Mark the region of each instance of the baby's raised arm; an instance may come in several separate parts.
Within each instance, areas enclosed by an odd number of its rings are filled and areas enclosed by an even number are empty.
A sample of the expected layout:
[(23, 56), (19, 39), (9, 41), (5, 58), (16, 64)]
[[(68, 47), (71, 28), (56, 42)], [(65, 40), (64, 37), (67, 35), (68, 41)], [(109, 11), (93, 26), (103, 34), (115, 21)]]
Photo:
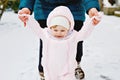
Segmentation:
[(97, 16), (95, 16), (85, 21), (83, 26), (79, 32), (78, 31), (78, 36), (77, 37), (78, 41), (81, 41), (85, 39), (91, 34), (93, 30), (96, 25), (93, 23), (93, 19), (98, 20), (100, 22), (102, 17), (102, 13), (98, 13), (100, 14)]
[(43, 36), (43, 30), (40, 26), (38, 22), (30, 15), (24, 14), (18, 16), (27, 16), (28, 18), (28, 20), (26, 22), (26, 27), (30, 27), (36, 35), (40, 38)]

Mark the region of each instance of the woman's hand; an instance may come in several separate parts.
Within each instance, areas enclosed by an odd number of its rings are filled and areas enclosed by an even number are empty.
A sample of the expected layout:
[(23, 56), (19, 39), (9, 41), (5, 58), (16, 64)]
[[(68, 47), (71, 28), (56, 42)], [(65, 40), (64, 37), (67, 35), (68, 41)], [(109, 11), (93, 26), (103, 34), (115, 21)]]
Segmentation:
[(21, 16), (19, 15), (26, 14), (30, 15), (31, 12), (30, 11), (28, 8), (22, 8), (22, 9), (18, 11), (18, 16), (20, 20), (24, 23), (24, 26), (26, 26), (26, 21), (28, 20), (28, 16)]
[[(91, 8), (88, 13), (89, 17), (92, 18), (94, 16), (99, 16), (98, 11), (96, 8)], [(95, 18), (93, 18), (93, 24), (96, 25), (101, 21)]]

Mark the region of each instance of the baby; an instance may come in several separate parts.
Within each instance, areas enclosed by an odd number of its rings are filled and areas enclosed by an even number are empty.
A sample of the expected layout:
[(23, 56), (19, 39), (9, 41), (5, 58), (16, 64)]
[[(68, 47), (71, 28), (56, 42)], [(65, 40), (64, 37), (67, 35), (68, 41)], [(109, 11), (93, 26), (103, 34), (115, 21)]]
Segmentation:
[(44, 70), (45, 80), (76, 80), (75, 75), (75, 69), (77, 65), (76, 58), (76, 54), (77, 44), (79, 41), (83, 41), (86, 37), (88, 37), (93, 30), (95, 26), (95, 24), (91, 21), (94, 19), (101, 21), (101, 17), (100, 15), (92, 17), (88, 22), (85, 22), (85, 23), (81, 30), (79, 31), (78, 32), (73, 29), (74, 27), (74, 19), (72, 14), (69, 8), (64, 6), (57, 6), (53, 11), (52, 10), (48, 16), (47, 21), (47, 28), (41, 28), (39, 24), (32, 16), (28, 15), (20, 15), (23, 16), (28, 16), (27, 27), (30, 27), (38, 36), (38, 37), (42, 39), (43, 43), (42, 65)]

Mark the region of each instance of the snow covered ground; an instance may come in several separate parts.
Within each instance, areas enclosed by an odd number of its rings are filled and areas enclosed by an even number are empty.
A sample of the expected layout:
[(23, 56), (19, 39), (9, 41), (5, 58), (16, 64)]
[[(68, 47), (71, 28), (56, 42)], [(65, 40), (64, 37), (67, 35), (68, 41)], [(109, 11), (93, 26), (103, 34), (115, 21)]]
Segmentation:
[[(33, 32), (27, 29), (29, 28), (24, 28), (23, 25), (19, 19), (18, 20), (17, 14), (15, 14), (12, 12), (5, 12), (3, 16), (2, 15), (2, 19), (0, 22), (0, 80), (39, 80), (39, 76), (37, 68), (38, 64), (38, 58), (39, 52), (38, 54), (39, 46), (39, 39), (32, 33)], [(84, 80), (119, 80), (120, 73), (120, 36), (119, 38), (120, 30), (120, 17), (110, 16), (108, 16), (104, 15), (102, 20), (101, 22), (95, 29), (90, 37), (84, 41), (84, 53), (81, 64), (82, 67), (85, 72), (86, 76), (86, 79)]]

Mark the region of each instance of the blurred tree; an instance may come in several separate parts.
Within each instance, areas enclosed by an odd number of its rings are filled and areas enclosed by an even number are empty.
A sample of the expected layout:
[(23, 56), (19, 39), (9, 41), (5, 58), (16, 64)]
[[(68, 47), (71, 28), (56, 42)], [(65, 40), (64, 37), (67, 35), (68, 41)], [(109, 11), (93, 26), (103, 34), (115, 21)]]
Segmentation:
[(0, 20), (1, 18), (3, 13), (6, 7), (8, 0), (0, 0)]
[(103, 0), (98, 0), (100, 5), (100, 10), (103, 11)]
[(10, 8), (16, 13), (18, 12), (18, 8), (20, 0), (0, 0), (0, 20), (5, 9)]
[(7, 7), (5, 8), (12, 8), (10, 9), (14, 10), (15, 13), (19, 12), (18, 11), (19, 4), (20, 0), (8, 0)]
[(12, 2), (11, 9), (13, 9), (16, 14), (18, 11), (19, 4), (20, 0), (13, 0)]

